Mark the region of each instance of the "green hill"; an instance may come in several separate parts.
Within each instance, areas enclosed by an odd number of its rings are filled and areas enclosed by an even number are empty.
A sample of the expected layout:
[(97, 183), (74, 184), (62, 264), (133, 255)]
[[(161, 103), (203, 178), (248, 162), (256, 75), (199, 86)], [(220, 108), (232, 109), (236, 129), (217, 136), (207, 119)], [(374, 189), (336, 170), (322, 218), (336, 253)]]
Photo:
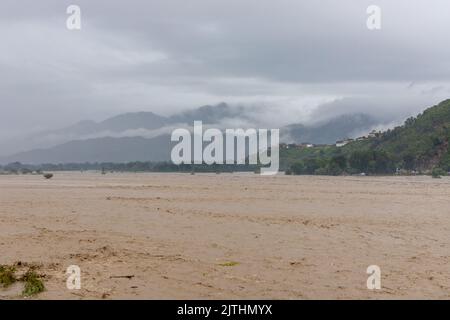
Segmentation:
[(408, 171), (427, 172), (437, 168), (446, 172), (450, 170), (450, 152), (449, 148), (450, 130), (450, 98), (424, 111), (416, 117), (408, 118), (403, 125), (379, 134), (373, 137), (350, 143), (342, 147), (328, 146), (305, 149), (281, 149), (281, 162), (284, 168), (297, 174), (331, 174), (354, 173), (362, 172), (376, 174), (392, 174), (398, 169)]

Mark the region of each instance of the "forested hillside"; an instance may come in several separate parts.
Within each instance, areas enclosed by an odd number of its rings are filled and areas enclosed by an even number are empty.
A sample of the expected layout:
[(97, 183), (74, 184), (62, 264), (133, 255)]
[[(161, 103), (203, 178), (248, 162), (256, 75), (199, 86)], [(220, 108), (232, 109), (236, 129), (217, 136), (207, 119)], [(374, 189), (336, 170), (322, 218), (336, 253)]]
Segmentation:
[(296, 174), (331, 174), (356, 173), (389, 174), (401, 170), (408, 172), (426, 172), (434, 170), (445, 172), (450, 171), (450, 154), (449, 150), (450, 128), (450, 100), (446, 100), (428, 109), (416, 117), (408, 118), (403, 125), (376, 135), (376, 136), (352, 142), (342, 147), (326, 146), (306, 149), (282, 150), (282, 162), (287, 169)]

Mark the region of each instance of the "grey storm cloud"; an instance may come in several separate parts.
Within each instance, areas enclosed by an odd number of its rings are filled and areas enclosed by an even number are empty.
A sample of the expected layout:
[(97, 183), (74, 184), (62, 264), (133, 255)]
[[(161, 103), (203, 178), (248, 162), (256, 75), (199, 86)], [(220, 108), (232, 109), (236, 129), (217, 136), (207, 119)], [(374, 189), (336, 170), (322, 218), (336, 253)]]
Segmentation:
[[(267, 106), (267, 111), (262, 114), (279, 122), (308, 121), (328, 115), (349, 112), (366, 112), (387, 117), (399, 117), (433, 104), (450, 95), (450, 45), (448, 38), (450, 27), (450, 2), (446, 0), (425, 1), (417, 0), (375, 1), (382, 13), (382, 30), (371, 31), (366, 28), (367, 9), (374, 1), (357, 0), (332, 1), (264, 0), (164, 0), (136, 1), (93, 0), (64, 1), (60, 0), (24, 1), (3, 0), (0, 5), (0, 135), (5, 136), (58, 127), (83, 119), (99, 120), (121, 112), (146, 110), (166, 115), (187, 108), (224, 101), (239, 104)], [(82, 29), (77, 31), (66, 30), (66, 9), (71, 3), (80, 6), (82, 14)]]

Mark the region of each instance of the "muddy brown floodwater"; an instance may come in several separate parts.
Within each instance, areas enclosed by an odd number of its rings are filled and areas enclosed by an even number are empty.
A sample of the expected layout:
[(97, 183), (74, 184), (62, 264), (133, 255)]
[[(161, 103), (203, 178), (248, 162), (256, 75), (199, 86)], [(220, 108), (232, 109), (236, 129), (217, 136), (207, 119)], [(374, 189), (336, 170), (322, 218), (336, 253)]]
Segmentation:
[[(34, 265), (45, 280), (46, 291), (33, 298), (38, 299), (195, 299), (335, 299), (450, 298), (450, 178), (434, 179), (427, 177), (375, 177), (261, 176), (253, 174), (140, 174), (58, 173), (50, 180), (34, 175), (0, 176), (0, 264)], [(68, 290), (66, 286), (66, 268), (77, 264), (81, 270), (81, 290)], [(381, 290), (368, 290), (366, 269), (369, 265), (378, 265), (381, 269)], [(0, 299), (20, 298), (20, 288), (0, 289)]]

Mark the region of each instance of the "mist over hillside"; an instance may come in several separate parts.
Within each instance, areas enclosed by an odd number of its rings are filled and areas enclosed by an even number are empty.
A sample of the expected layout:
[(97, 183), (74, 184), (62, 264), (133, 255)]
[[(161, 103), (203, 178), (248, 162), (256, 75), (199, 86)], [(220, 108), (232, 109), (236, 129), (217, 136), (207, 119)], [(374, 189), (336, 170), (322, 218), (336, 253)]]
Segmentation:
[[(108, 161), (112, 162), (135, 161), (153, 161), (170, 160), (170, 135), (173, 130), (180, 127), (191, 129), (194, 121), (201, 120), (206, 127), (216, 127), (220, 129), (233, 128), (273, 128), (269, 123), (261, 121), (254, 109), (247, 109), (241, 106), (232, 106), (225, 103), (214, 105), (209, 105), (186, 111), (170, 116), (163, 116), (150, 112), (140, 112), (120, 114), (99, 122), (86, 120), (61, 129), (46, 131), (25, 138), (9, 141), (10, 146), (3, 148), (4, 155), (0, 160), (3, 163), (18, 161), (28, 163), (55, 163)], [(340, 139), (355, 137), (357, 133), (368, 132), (381, 122), (372, 116), (366, 114), (357, 113), (337, 116), (333, 118), (319, 121), (311, 125), (296, 123), (280, 127), (281, 142), (294, 143), (302, 143), (331, 144)], [(9, 154), (4, 153), (9, 150)]]

